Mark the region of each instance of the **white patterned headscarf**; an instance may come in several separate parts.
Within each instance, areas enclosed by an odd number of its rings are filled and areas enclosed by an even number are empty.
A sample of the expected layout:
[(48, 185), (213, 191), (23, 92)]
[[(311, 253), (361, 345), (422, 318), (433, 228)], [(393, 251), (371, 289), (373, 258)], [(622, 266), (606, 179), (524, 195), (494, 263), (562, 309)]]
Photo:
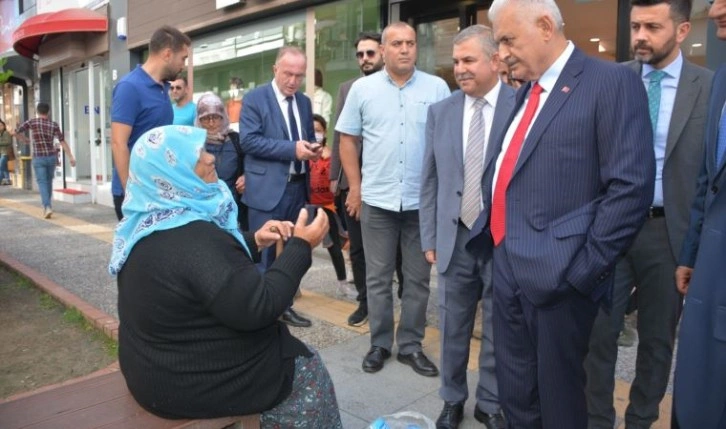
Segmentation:
[(208, 130), (207, 135), (207, 142), (210, 143), (222, 144), (225, 140), (229, 131), (229, 118), (222, 100), (214, 92), (206, 92), (197, 100), (197, 108), (194, 126), (204, 128), (201, 124), (201, 119), (207, 116), (213, 115), (217, 115), (221, 117), (221, 121), (216, 122), (216, 128)]
[(124, 202), (122, 206), (124, 217), (116, 227), (109, 270), (112, 275), (118, 274), (135, 244), (143, 238), (157, 231), (173, 229), (198, 220), (212, 222), (237, 239), (249, 256), (249, 249), (237, 226), (237, 206), (226, 184), (220, 180), (214, 183), (205, 183), (194, 171), (206, 139), (205, 129), (184, 126), (170, 125), (151, 129), (138, 139), (131, 152), (129, 174)]

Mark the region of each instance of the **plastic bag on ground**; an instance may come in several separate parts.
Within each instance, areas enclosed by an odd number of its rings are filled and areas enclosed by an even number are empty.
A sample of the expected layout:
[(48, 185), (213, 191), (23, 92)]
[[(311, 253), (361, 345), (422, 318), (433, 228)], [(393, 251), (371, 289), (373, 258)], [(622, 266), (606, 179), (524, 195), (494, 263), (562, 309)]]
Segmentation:
[(393, 414), (382, 416), (378, 418), (370, 424), (369, 429), (435, 429), (435, 423), (427, 417), (417, 412), (404, 411)]

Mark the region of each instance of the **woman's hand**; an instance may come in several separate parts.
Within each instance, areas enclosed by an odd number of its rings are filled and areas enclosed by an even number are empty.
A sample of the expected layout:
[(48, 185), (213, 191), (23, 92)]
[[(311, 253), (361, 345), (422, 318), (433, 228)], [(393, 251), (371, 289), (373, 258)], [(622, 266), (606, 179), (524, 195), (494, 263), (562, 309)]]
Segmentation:
[(292, 235), (294, 225), (288, 221), (284, 221), (270, 220), (263, 225), (254, 235), (256, 244), (260, 250), (271, 246), (281, 239), (286, 242)]
[(238, 194), (243, 194), (245, 190), (245, 177), (246, 176), (242, 175), (236, 180), (235, 184), (235, 188)]
[(313, 248), (320, 244), (327, 233), (329, 229), (328, 218), (322, 208), (318, 208), (316, 214), (315, 218), (308, 226), (308, 212), (306, 208), (303, 208), (300, 213), (294, 228), (294, 236), (302, 239), (308, 242)]

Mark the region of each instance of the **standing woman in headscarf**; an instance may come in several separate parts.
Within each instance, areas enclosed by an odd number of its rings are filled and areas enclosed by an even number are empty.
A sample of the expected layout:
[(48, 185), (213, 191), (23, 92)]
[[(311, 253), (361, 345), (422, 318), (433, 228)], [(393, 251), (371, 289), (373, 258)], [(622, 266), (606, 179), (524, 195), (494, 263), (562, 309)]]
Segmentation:
[[(311, 249), (320, 243), (328, 228), (326, 215), (320, 209), (313, 222), (307, 225), (307, 212), (303, 210), (293, 230), (291, 222), (269, 221), (257, 232), (240, 233), (236, 220), (236, 206), (226, 185), (216, 176), (214, 156), (204, 151), (206, 132), (198, 128), (171, 125), (152, 129), (140, 137), (131, 151), (129, 177), (122, 209), (124, 217), (116, 228), (109, 271), (118, 276), (119, 360), (122, 373), (133, 396), (144, 408), (157, 415), (168, 418), (211, 418), (261, 413), (261, 428), (342, 428), (332, 381), (318, 354), (292, 335), (278, 318), (289, 306), (312, 260)], [(253, 259), (259, 259), (259, 250), (275, 243), (279, 239), (287, 239), (288, 245), (264, 275), (256, 269)]]
[(244, 157), (239, 141), (239, 134), (230, 128), (230, 123), (222, 100), (215, 94), (211, 92), (206, 92), (198, 100), (194, 126), (207, 129), (207, 138), (205, 144), (206, 151), (215, 156), (216, 170), (219, 178), (225, 182), (232, 193), (238, 208), (238, 221), (242, 230), (248, 231), (247, 208), (241, 201), (241, 196), (244, 192), (245, 188), (244, 165), (243, 167)]

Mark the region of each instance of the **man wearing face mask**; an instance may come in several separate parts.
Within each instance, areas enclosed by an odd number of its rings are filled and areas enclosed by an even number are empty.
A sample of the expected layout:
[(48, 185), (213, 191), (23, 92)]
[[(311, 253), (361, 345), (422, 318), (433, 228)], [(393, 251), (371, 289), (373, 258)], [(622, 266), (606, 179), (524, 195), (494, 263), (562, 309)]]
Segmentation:
[[(358, 295), (359, 307), (348, 317), (348, 324), (352, 326), (362, 326), (366, 321), (368, 316), (365, 257), (363, 247), (360, 222), (348, 214), (346, 210), (342, 210), (348, 230), (350, 246), (349, 251), (355, 285)], [(353, 83), (361, 77), (370, 75), (382, 69), (384, 64), (380, 50), (381, 34), (372, 32), (362, 32), (354, 44), (356, 51), (356, 56), (362, 75), (341, 84), (337, 97), (336, 106), (336, 118), (340, 116), (348, 94)], [(344, 203), (348, 194), (348, 183), (342, 169), (339, 150), (340, 138), (340, 133), (335, 130), (333, 140), (330, 171), (331, 189), (333, 193), (340, 191), (340, 198)], [(361, 151), (361, 141), (357, 140), (357, 150), (360, 157)]]

